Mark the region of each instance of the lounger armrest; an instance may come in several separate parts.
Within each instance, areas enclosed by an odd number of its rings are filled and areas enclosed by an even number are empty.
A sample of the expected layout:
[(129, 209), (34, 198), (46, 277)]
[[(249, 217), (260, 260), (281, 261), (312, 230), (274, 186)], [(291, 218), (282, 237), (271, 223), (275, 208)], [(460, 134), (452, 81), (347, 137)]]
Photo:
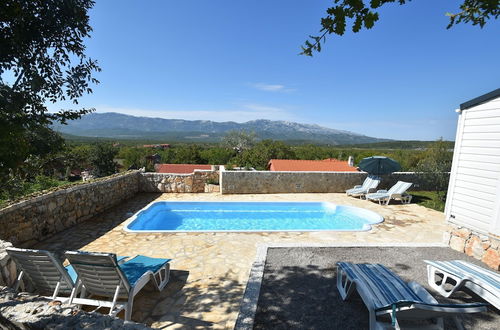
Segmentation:
[(386, 193), (389, 191), (385, 190), (377, 190), (376, 194), (377, 193)]
[(412, 289), (419, 297), (423, 301), (427, 303), (431, 303), (438, 304), (438, 301), (422, 286), (418, 283), (413, 281), (408, 283), (408, 284)]
[(355, 185), (353, 189), (362, 188), (362, 185)]

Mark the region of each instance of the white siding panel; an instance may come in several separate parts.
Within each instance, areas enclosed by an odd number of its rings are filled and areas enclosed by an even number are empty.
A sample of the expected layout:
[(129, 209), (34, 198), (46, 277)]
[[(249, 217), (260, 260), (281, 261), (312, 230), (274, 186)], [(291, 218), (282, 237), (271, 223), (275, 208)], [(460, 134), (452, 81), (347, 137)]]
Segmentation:
[(474, 191), (478, 191), (483, 192), (489, 194), (495, 194), (497, 189), (496, 184), (495, 186), (485, 185), (480, 184), (476, 182), (470, 182), (464, 181), (460, 179), (456, 181), (456, 187), (459, 187), (467, 189)]
[(500, 132), (478, 132), (470, 133), (464, 132), (463, 137), (464, 140), (494, 140), (499, 141), (500, 139)]
[(497, 185), (497, 180), (494, 178), (487, 178), (479, 177), (465, 174), (461, 174), (455, 181), (456, 185), (460, 182), (468, 182), (482, 185), (490, 187), (496, 187)]
[[(463, 202), (462, 206), (466, 204), (471, 205), (471, 207), (479, 207), (485, 210), (489, 210), (490, 214), (494, 211), (493, 207), (494, 203), (490, 201), (486, 201), (475, 198), (469, 195), (465, 195), (457, 193), (454, 196), (451, 209), (454, 210), (454, 205), (455, 205), (457, 201)], [(483, 214), (487, 214), (484, 211)]]
[(500, 146), (497, 148), (493, 148), (473, 147), (461, 147), (459, 152), (458, 150), (457, 153), (462, 154), (486, 155), (500, 156)]
[(500, 155), (488, 155), (476, 154), (464, 153), (460, 153), (459, 157), (459, 161), (471, 161), (475, 162), (479, 161), (479, 162), (496, 164), (500, 167)]
[(493, 195), (479, 191), (478, 191), (471, 189), (460, 187), (456, 186), (458, 187), (455, 187), (455, 192), (456, 194), (460, 194), (471, 197), (471, 201), (476, 200), (477, 200), (477, 205), (482, 205), (482, 203), (487, 204), (485, 203), (491, 204), (492, 208), (495, 201), (495, 195)]
[(473, 126), (492, 125), (499, 125), (500, 123), (500, 117), (495, 117), (491, 118), (469, 118), (465, 121), (464, 126), (465, 127)]
[(481, 147), (498, 148), (500, 144), (500, 142), (496, 140), (470, 140), (464, 139), (462, 142), (462, 146), (467, 147)]
[(473, 133), (496, 133), (500, 132), (500, 124), (484, 124), (480, 125), (466, 125), (463, 130), (464, 134)]
[(500, 196), (500, 97), (465, 110), (461, 114), (457, 131), (456, 145), (450, 182), (449, 194), (447, 204), (447, 219), (452, 222), (487, 233), (494, 228), (499, 220), (497, 220)]
[(490, 216), (482, 214), (473, 210), (470, 206), (465, 203), (462, 205), (453, 205), (453, 211), (452, 213), (456, 218), (458, 214), (459, 215), (465, 218), (470, 219), (474, 219), (481, 223), (488, 224), (490, 220)]
[[(458, 167), (457, 172), (458, 176), (459, 175), (463, 174), (467, 175), (493, 179), (497, 176), (492, 176), (492, 174), (490, 171), (484, 170), (474, 169), (462, 167)], [(457, 176), (458, 180), (460, 178)]]
[(475, 118), (491, 118), (500, 117), (500, 109), (498, 108), (490, 108), (490, 109), (479, 111), (475, 110), (466, 110), (466, 120), (472, 119)]
[(480, 159), (479, 155), (477, 161), (473, 161), (461, 160), (459, 163), (459, 167), (462, 168), (476, 169), (485, 170), (491, 172), (495, 172), (490, 174), (493, 177), (497, 177), (497, 176), (496, 172), (500, 172), (500, 164), (496, 164), (492, 163), (484, 162)]
[(465, 111), (469, 112), (473, 112), (486, 110), (495, 109), (500, 109), (500, 98), (495, 98), (497, 99), (489, 100), (488, 102), (480, 104), (474, 107), (470, 108)]
[(489, 225), (484, 222), (478, 220), (474, 217), (469, 216), (459, 213), (454, 214), (452, 213), (455, 217), (454, 219), (450, 219), (451, 222), (466, 226), (467, 227), (473, 229), (477, 229), (487, 233), (488, 230), (488, 226)]

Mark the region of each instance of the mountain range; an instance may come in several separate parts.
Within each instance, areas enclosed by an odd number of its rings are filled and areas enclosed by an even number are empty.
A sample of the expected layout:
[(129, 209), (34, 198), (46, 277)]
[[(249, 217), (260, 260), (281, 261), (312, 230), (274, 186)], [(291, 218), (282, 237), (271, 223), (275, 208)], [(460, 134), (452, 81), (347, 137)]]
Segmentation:
[(318, 125), (304, 124), (286, 121), (254, 120), (242, 123), (232, 122), (217, 122), (206, 120), (189, 120), (140, 117), (110, 112), (108, 113), (93, 113), (85, 115), (80, 119), (71, 121), (66, 125), (57, 124), (53, 127), (59, 132), (78, 136), (121, 139), (145, 139), (184, 142), (188, 141), (199, 142), (218, 142), (228, 131), (241, 130), (255, 133), (259, 139), (269, 139), (310, 143), (318, 143), (335, 145), (342, 144), (352, 144), (382, 142), (391, 140), (371, 137), (347, 131), (323, 127)]

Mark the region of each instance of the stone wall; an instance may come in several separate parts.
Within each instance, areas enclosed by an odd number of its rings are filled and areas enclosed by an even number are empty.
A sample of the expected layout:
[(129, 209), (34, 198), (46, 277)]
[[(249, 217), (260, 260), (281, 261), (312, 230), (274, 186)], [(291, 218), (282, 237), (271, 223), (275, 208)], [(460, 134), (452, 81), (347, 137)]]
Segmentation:
[(13, 245), (9, 242), (0, 240), (0, 286), (11, 286), (15, 283), (17, 276), (17, 270), (14, 261), (10, 258), (5, 249)]
[(139, 190), (145, 192), (170, 193), (202, 193), (206, 191), (205, 186), (210, 182), (219, 180), (219, 171), (201, 170), (195, 170), (194, 173), (188, 174), (151, 173), (142, 173), (139, 180)]
[[(270, 171), (221, 171), (221, 193), (226, 194), (248, 194), (271, 193), (339, 193), (362, 183), (368, 173), (356, 172), (292, 172)], [(382, 181), (377, 189), (388, 189), (399, 180), (414, 183), (413, 190), (426, 190), (430, 188), (424, 182), (419, 174), (414, 172), (397, 172), (392, 174), (383, 176)]]
[(61, 304), (59, 301), (54, 301), (31, 294), (25, 293), (17, 293), (8, 288), (0, 287), (0, 329), (7, 329), (11, 330), (18, 329), (97, 329), (117, 329), (140, 330), (153, 329), (143, 324), (137, 323), (130, 321), (124, 321), (118, 318), (102, 314), (97, 312), (91, 313), (81, 311), (74, 305)]
[(29, 246), (91, 217), (135, 195), (138, 191), (138, 185), (139, 171), (133, 171), (109, 177), (93, 182), (74, 186), (45, 194), (10, 205), (0, 210), (0, 239), (8, 241), (17, 246)]
[(444, 239), (445, 243), (449, 245), (453, 249), (466, 254), (480, 260), (495, 270), (500, 270), (500, 238), (497, 238), (490, 235), (486, 235), (475, 232), (465, 227), (452, 224), (449, 224), (449, 230), (445, 232)]

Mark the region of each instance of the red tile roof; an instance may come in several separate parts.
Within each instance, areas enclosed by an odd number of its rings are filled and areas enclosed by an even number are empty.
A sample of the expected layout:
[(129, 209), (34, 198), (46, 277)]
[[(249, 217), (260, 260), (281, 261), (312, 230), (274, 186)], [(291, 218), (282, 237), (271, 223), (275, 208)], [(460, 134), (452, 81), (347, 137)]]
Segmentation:
[(356, 172), (358, 171), (355, 167), (349, 166), (348, 162), (331, 158), (323, 160), (295, 160), (275, 159), (271, 159), (268, 164), (269, 171), (343, 171)]
[(194, 170), (212, 170), (212, 165), (187, 164), (159, 164), (155, 166), (155, 171), (158, 173), (172, 173), (185, 174), (189, 174), (194, 172)]

